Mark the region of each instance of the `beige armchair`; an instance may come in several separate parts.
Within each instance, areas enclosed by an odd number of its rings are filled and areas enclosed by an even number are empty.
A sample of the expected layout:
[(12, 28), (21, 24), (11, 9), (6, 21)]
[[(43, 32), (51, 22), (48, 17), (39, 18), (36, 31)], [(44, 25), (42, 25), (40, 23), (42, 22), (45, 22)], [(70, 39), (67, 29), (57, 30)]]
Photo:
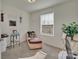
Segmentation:
[(42, 47), (42, 40), (35, 35), (37, 34), (33, 31), (29, 31), (28, 33), (27, 31), (27, 42), (30, 49), (41, 49)]

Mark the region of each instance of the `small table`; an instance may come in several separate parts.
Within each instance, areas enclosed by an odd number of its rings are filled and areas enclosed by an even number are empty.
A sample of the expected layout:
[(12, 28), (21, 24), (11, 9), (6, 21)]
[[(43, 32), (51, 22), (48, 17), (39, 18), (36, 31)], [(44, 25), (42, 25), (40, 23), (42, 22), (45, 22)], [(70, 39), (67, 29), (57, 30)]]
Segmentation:
[(1, 53), (6, 51), (7, 45), (6, 38), (0, 38), (0, 51)]

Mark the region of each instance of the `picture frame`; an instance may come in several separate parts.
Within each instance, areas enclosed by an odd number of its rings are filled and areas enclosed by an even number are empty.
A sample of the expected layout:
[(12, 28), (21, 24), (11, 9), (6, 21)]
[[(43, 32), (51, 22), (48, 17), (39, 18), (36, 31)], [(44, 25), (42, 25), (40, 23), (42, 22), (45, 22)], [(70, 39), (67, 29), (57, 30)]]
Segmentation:
[(9, 26), (16, 26), (16, 21), (12, 20), (9, 21)]

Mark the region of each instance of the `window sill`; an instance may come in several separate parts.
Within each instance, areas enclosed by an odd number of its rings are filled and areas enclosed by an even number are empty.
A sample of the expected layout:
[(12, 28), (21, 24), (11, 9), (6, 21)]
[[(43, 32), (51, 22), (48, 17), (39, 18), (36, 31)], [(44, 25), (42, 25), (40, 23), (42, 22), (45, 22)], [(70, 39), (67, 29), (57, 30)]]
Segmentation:
[(40, 35), (47, 36), (55, 36), (52, 34), (40, 33)]

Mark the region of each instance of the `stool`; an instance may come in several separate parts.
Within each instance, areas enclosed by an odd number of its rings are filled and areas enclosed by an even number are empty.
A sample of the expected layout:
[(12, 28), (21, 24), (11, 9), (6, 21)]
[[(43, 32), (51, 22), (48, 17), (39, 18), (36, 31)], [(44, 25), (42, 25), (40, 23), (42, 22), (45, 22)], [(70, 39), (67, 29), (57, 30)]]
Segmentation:
[[(13, 32), (10, 36), (10, 46), (12, 46), (14, 47), (15, 43), (16, 40), (16, 44), (18, 41), (20, 46), (20, 35), (17, 31), (16, 33)], [(19, 40), (17, 39), (19, 36)], [(12, 44), (13, 44), (14, 45), (12, 45)]]

